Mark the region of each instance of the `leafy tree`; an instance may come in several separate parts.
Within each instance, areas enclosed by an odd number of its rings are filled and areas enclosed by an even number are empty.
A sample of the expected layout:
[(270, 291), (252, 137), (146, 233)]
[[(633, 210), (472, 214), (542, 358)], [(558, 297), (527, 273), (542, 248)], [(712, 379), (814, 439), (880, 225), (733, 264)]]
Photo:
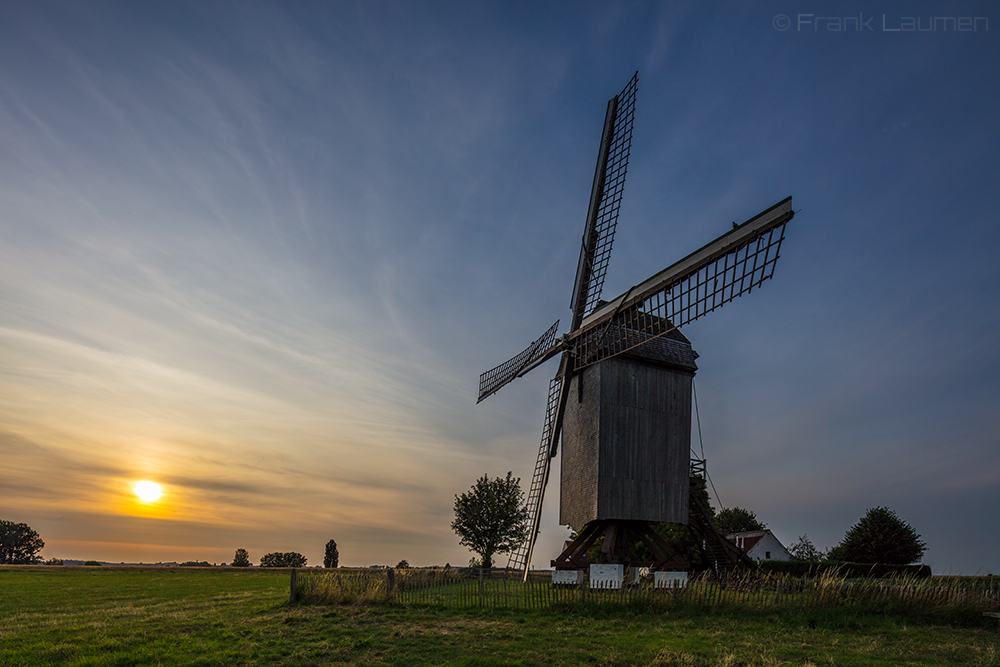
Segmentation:
[(920, 560), (927, 547), (915, 530), (892, 510), (885, 507), (876, 507), (868, 510), (865, 516), (849, 529), (841, 543), (832, 549), (828, 557), (831, 560), (862, 563), (909, 564)]
[(724, 508), (716, 514), (714, 522), (721, 532), (726, 533), (726, 532), (733, 533), (762, 530), (766, 530), (766, 525), (758, 520), (754, 512), (736, 506), (729, 508)]
[(44, 546), (44, 542), (37, 533), (26, 524), (0, 520), (0, 564), (34, 564), (41, 561), (39, 553)]
[(480, 555), (482, 567), (492, 568), (494, 554), (507, 553), (518, 547), (526, 538), (528, 530), (528, 512), (524, 499), (524, 495), (519, 485), (520, 479), (512, 477), (512, 473), (508, 472), (505, 478), (490, 479), (486, 474), (477, 481), (468, 492), (455, 496), (455, 519), (450, 526), (460, 538), (460, 544)]
[(283, 567), (300, 568), (306, 566), (307, 560), (302, 554), (295, 552), (272, 552), (261, 557), (260, 562), (261, 567)]
[(325, 547), (324, 564), (324, 568), (339, 568), (339, 553), (336, 542), (332, 539), (327, 542)]
[(396, 565), (396, 569), (408, 569), (410, 566), (407, 560), (403, 560), (399, 561), (400, 562)]
[(821, 562), (824, 558), (824, 554), (818, 550), (805, 534), (799, 537), (798, 541), (789, 548), (789, 552), (794, 560), (808, 562)]
[(232, 562), (232, 567), (250, 567), (250, 562), (247, 550), (239, 547), (235, 552), (234, 558)]

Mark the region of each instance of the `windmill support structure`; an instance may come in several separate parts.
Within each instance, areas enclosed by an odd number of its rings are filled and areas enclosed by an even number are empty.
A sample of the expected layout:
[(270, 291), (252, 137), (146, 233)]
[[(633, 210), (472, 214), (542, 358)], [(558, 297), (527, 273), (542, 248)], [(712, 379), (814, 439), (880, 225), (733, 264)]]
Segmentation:
[[(655, 523), (647, 521), (604, 519), (589, 522), (577, 536), (551, 564), (556, 570), (581, 570), (594, 563), (615, 563), (630, 567), (645, 567), (655, 571), (691, 571), (691, 563), (654, 531)], [(708, 509), (696, 495), (692, 494), (690, 498), (688, 530), (702, 549), (713, 572), (718, 575), (741, 568), (756, 570), (758, 565), (733, 543), (725, 538), (712, 523)], [(653, 557), (649, 559), (633, 559), (631, 547), (642, 543)], [(598, 560), (591, 559), (589, 553), (598, 541), (603, 538)]]

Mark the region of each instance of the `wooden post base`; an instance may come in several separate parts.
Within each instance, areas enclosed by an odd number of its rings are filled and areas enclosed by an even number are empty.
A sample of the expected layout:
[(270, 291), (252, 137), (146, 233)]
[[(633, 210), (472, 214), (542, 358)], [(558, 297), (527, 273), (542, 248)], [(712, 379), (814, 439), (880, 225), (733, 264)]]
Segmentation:
[[(600, 538), (604, 538), (599, 562), (622, 564), (628, 567), (647, 567), (657, 570), (665, 570), (686, 571), (691, 565), (652, 529), (653, 523), (645, 521), (605, 519), (588, 522), (579, 534), (551, 564), (558, 570), (587, 568), (593, 561), (587, 559), (587, 553)], [(643, 543), (653, 555), (653, 559), (646, 561), (634, 561), (629, 558), (629, 545)]]

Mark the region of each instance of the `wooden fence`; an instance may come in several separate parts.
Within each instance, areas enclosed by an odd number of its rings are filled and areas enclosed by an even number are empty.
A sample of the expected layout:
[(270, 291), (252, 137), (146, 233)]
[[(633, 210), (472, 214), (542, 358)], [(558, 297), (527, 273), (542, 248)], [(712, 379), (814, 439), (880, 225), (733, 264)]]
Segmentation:
[(520, 609), (540, 609), (562, 604), (632, 603), (676, 607), (759, 609), (814, 608), (844, 606), (877, 610), (964, 610), (980, 612), (1000, 608), (1000, 578), (874, 579), (850, 579), (834, 576), (807, 578), (747, 575), (718, 579), (702, 576), (692, 577), (684, 588), (669, 589), (657, 588), (649, 581), (614, 589), (593, 590), (585, 584), (577, 586), (559, 586), (551, 584), (551, 572), (535, 572), (525, 581), (503, 572), (466, 569), (306, 570), (293, 577), (292, 599), (301, 603), (328, 604), (368, 602), (469, 608), (480, 607)]

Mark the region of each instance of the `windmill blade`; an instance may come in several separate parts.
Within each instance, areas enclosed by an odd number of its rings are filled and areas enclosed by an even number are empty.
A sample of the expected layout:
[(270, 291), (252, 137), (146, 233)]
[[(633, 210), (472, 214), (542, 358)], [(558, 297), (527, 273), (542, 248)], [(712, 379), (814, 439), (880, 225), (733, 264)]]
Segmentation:
[(578, 331), (569, 333), (576, 346), (575, 368), (579, 369), (642, 345), (700, 317), (758, 286), (773, 275), (786, 224), (794, 215), (789, 197), (643, 282), (591, 314)]
[(561, 348), (554, 344), (559, 324), (558, 319), (543, 335), (533, 342), (524, 351), (500, 365), (481, 374), (480, 381), (478, 403), (494, 393), (511, 381), (536, 365), (558, 353)]
[(585, 315), (593, 310), (600, 299), (614, 238), (630, 153), (638, 72), (636, 73), (621, 93), (609, 101), (594, 180), (571, 305), (573, 316), (571, 331), (579, 327)]
[(543, 498), (551, 466), (550, 443), (556, 421), (557, 411), (564, 384), (564, 377), (560, 371), (550, 382), (545, 420), (534, 470), (527, 503), (529, 518), (529, 532), (524, 541), (512, 552), (507, 565), (508, 569), (523, 571), (523, 576), (526, 581), (533, 550), (539, 531)]

